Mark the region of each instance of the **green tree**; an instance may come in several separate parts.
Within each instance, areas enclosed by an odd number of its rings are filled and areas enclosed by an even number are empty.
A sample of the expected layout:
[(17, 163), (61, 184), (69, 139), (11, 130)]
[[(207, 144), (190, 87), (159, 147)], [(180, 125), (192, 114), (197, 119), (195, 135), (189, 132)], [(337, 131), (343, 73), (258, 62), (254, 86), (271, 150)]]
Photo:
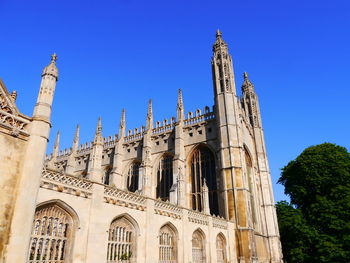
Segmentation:
[(306, 149), (294, 160), (290, 162), (282, 169), (282, 173), (278, 182), (285, 186), (285, 193), (290, 197), (291, 204), (284, 201), (277, 204), (277, 212), (280, 228), (282, 246), (286, 262), (290, 263), (299, 262), (350, 262), (350, 155), (346, 148), (329, 143), (319, 144)]

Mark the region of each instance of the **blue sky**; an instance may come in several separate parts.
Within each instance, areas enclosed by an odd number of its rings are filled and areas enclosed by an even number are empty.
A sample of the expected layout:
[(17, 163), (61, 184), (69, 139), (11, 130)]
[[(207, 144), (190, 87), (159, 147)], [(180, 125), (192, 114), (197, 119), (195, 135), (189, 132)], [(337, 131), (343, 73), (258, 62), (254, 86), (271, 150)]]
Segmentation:
[(62, 0), (34, 1), (0, 0), (0, 33), (0, 76), (9, 90), (18, 90), (17, 105), (24, 114), (31, 115), (37, 96), (42, 68), (47, 65), (53, 52), (58, 54), (59, 79), (54, 100), (52, 120), (53, 125), (49, 145), (50, 152), (57, 129), (61, 131), (61, 148), (70, 147), (76, 124), (81, 124), (81, 137), (83, 142), (92, 140), (98, 116), (102, 116), (104, 136), (116, 134), (122, 107), (126, 108), (128, 130), (144, 125), (148, 99), (153, 98), (155, 121), (175, 116), (177, 89), (182, 87), (186, 111), (213, 105), (213, 93), (210, 63), (216, 28), (220, 29), (233, 57), (237, 88), (240, 93), (243, 71), (248, 72), (259, 96), (267, 149), (275, 192), (276, 200), (285, 199), (282, 186), (275, 184), (280, 174), (280, 169), (299, 154), (305, 147), (325, 142), (331, 142), (350, 148), (349, 100), (350, 56), (350, 2), (345, 0), (322, 1), (248, 1), (196, 1), (152, 1), (130, 0), (68, 1)]

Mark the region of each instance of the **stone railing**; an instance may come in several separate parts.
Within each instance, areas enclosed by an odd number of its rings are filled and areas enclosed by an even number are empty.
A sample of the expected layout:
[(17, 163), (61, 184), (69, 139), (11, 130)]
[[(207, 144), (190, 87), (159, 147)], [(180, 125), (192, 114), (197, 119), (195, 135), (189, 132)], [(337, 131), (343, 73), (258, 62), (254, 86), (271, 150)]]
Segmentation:
[(187, 119), (184, 120), (184, 126), (190, 126), (203, 122), (214, 119), (215, 117), (215, 116), (214, 112), (210, 112), (203, 114), (194, 116), (194, 118), (192, 114), (189, 114)]
[(197, 224), (208, 225), (209, 223), (209, 215), (204, 214), (200, 212), (194, 211), (188, 211), (188, 219), (189, 221)]
[(124, 140), (126, 143), (134, 141), (141, 140), (143, 137), (144, 136), (144, 132), (142, 131), (143, 132), (134, 133), (136, 134), (131, 134), (129, 135), (124, 137)]
[(172, 204), (168, 202), (164, 202), (159, 200), (156, 200), (154, 206), (155, 213), (161, 215), (171, 217), (177, 219), (181, 219), (182, 217), (182, 208), (181, 208), (176, 205)]
[(152, 130), (152, 134), (155, 135), (163, 133), (170, 132), (174, 129), (174, 123), (170, 123), (172, 124), (169, 124), (157, 127)]
[(127, 207), (143, 211), (146, 209), (146, 197), (142, 196), (142, 195), (126, 191), (121, 190), (116, 188), (108, 187), (110, 186), (105, 186), (104, 189), (104, 199), (106, 203), (108, 203), (120, 206)]
[(42, 179), (40, 187), (70, 194), (87, 198), (90, 198), (92, 194), (92, 182), (84, 179), (68, 175), (63, 174), (59, 172), (45, 169), (42, 174)]
[(30, 134), (26, 131), (26, 127), (29, 123), (29, 121), (28, 120), (14, 114), (12, 114), (1, 109), (1, 103), (0, 106), (0, 124), (1, 126), (5, 126), (6, 128), (11, 130), (11, 135), (16, 137), (20, 134), (27, 136)]

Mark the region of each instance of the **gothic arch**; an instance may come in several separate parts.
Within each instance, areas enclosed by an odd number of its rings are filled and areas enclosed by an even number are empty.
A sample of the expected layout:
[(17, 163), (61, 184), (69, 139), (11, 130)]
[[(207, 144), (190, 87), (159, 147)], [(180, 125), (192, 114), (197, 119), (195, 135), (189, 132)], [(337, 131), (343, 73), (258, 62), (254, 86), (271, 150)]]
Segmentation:
[(69, 205), (65, 202), (59, 199), (51, 199), (37, 204), (36, 211), (39, 207), (40, 208), (47, 205), (56, 205), (60, 207), (60, 208), (64, 210), (73, 218), (74, 224), (75, 229), (78, 229), (80, 226), (80, 220), (78, 215), (74, 209)]
[(195, 263), (201, 263), (206, 262), (206, 238), (204, 232), (199, 228), (198, 228), (193, 232), (191, 241), (192, 245), (192, 262)]
[(255, 178), (254, 173), (255, 175), (254, 162), (252, 156), (247, 146), (244, 144), (245, 165), (248, 187), (250, 195), (249, 201), (251, 209), (252, 219), (253, 224), (255, 227), (258, 223), (258, 214), (257, 210), (258, 208), (256, 204), (258, 202), (259, 204), (259, 200), (255, 200), (259, 197), (257, 196), (256, 191), (258, 191), (258, 189), (255, 185)]
[(157, 200), (158, 198), (164, 201), (168, 201), (170, 197), (170, 190), (173, 184), (173, 159), (174, 155), (170, 152), (166, 152), (159, 156), (155, 162), (154, 167), (155, 174), (156, 196)]
[(137, 238), (139, 234), (139, 228), (137, 223), (130, 215), (126, 214), (122, 214), (117, 216), (111, 221), (108, 233), (107, 259), (107, 262), (112, 263), (117, 263), (121, 260), (129, 260), (126, 262), (136, 262), (137, 256)]
[(43, 262), (41, 263), (58, 261), (61, 262), (72, 262), (72, 249), (74, 244), (75, 232), (79, 224), (79, 219), (77, 213), (67, 204), (60, 200), (49, 200), (38, 205), (35, 211), (29, 248), (28, 255), (28, 261)]
[(139, 179), (140, 173), (141, 161), (137, 159), (135, 159), (128, 163), (128, 164), (125, 170), (126, 170), (125, 175), (125, 189), (129, 190), (127, 191), (136, 192), (139, 188)]
[(209, 207), (210, 214), (215, 215), (219, 215), (219, 196), (218, 192), (219, 188), (219, 183), (216, 166), (217, 160), (215, 155), (210, 146), (203, 144), (199, 144), (192, 149), (187, 159), (189, 179), (191, 189), (190, 192), (190, 205), (193, 210), (204, 211), (205, 206), (204, 201), (207, 200)]
[(226, 249), (226, 239), (224, 235), (220, 232), (216, 237), (216, 251), (217, 263), (225, 263), (227, 262)]
[(168, 222), (167, 222), (160, 227), (159, 232), (159, 237), (158, 235), (159, 240), (158, 245), (159, 243), (159, 262), (166, 263), (176, 263), (177, 261), (178, 255), (178, 233), (176, 228), (172, 223)]
[(124, 218), (130, 222), (130, 224), (132, 224), (136, 231), (136, 234), (139, 235), (140, 230), (138, 222), (131, 216), (127, 213), (123, 213), (123, 214), (118, 215), (114, 217), (111, 221), (112, 222), (121, 218)]

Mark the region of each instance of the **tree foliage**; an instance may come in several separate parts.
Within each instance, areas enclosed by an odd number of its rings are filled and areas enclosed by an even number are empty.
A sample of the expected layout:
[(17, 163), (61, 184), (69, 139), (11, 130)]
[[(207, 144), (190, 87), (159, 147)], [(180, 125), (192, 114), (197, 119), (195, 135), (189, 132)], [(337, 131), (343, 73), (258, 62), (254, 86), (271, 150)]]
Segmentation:
[(282, 173), (279, 181), (285, 188), (285, 192), (290, 198), (291, 204), (285, 201), (277, 203), (277, 213), (279, 222), (282, 246), (286, 262), (290, 263), (297, 262), (350, 262), (350, 155), (346, 148), (329, 143), (319, 144), (306, 149), (294, 160), (290, 162), (282, 169)]

